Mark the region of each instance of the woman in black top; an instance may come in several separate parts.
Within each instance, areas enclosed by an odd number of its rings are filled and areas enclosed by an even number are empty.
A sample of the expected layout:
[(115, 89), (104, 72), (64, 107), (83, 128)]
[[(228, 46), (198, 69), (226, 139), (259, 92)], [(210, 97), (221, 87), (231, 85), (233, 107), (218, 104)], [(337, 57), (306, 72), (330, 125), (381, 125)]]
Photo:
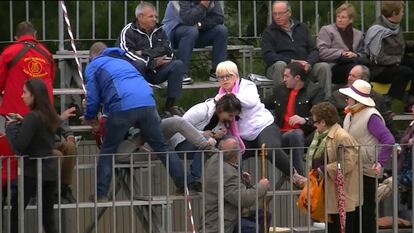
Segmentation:
[[(24, 160), (24, 206), (26, 207), (31, 197), (36, 194), (37, 173), (36, 164), (36, 158), (52, 156), (52, 152), (54, 143), (54, 135), (61, 121), (50, 101), (46, 87), (40, 79), (33, 78), (26, 81), (23, 90), (22, 98), (24, 102), (31, 110), (24, 118), (17, 114), (12, 114), (7, 117), (8, 119), (6, 131), (7, 138), (16, 154), (27, 156)], [(54, 220), (53, 209), (55, 194), (57, 175), (57, 160), (52, 158), (42, 160), (42, 178), (43, 224), (46, 233), (54, 233), (58, 231)], [(12, 196), (11, 225), (11, 233), (18, 232), (18, 224), (17, 193)]]

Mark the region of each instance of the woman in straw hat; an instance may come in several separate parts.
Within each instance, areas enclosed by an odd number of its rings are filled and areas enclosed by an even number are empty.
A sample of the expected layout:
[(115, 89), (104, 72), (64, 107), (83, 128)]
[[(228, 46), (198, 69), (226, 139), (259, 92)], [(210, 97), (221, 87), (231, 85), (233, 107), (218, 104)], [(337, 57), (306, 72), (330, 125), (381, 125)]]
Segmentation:
[(345, 109), (346, 115), (343, 126), (357, 141), (360, 146), (360, 156), (362, 156), (364, 194), (362, 211), (363, 233), (376, 232), (376, 228), (375, 215), (376, 217), (375, 206), (376, 194), (375, 177), (380, 175), (383, 167), (391, 156), (392, 150), (395, 140), (393, 136), (385, 125), (384, 119), (375, 107), (375, 103), (370, 96), (371, 90), (371, 85), (367, 82), (363, 80), (356, 80), (351, 87), (339, 89), (341, 93), (347, 96), (347, 106)]

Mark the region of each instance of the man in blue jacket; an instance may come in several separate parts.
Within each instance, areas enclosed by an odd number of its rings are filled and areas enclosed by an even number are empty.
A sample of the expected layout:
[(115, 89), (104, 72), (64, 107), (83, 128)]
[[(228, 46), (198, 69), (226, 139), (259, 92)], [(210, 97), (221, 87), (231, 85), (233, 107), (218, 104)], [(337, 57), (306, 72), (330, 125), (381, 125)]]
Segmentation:
[(170, 40), (173, 48), (178, 48), (177, 57), (185, 64), (184, 76), (188, 79), (189, 66), (193, 48), (197, 47), (198, 48), (212, 45), (213, 49), (212, 66), (209, 77), (210, 81), (217, 81), (215, 74), (215, 69), (218, 64), (226, 59), (227, 55), (227, 37), (228, 31), (224, 23), (224, 15), (222, 7), (219, 1), (214, 1), (204, 0), (202, 1), (169, 1), (163, 21), (163, 28)]
[[(108, 190), (112, 175), (112, 154), (115, 154), (119, 145), (124, 139), (130, 127), (138, 125), (141, 130), (142, 134), (150, 146), (157, 152), (174, 151), (166, 142), (162, 134), (160, 127), (160, 118), (158, 114), (152, 90), (142, 75), (128, 61), (124, 60), (125, 51), (119, 48), (107, 48), (105, 44), (101, 42), (97, 42), (92, 45), (90, 52), (91, 62), (87, 65), (85, 73), (86, 77), (86, 88), (87, 92), (86, 101), (86, 110), (84, 116), (84, 122), (93, 125), (97, 123), (96, 117), (102, 103), (107, 119), (105, 125), (105, 132), (109, 132), (104, 137), (97, 168), (97, 199), (100, 201), (106, 200)], [(175, 183), (178, 189), (183, 187), (184, 175), (182, 164), (176, 153), (169, 153), (169, 172)], [(162, 153), (157, 155), (166, 166), (166, 154)]]

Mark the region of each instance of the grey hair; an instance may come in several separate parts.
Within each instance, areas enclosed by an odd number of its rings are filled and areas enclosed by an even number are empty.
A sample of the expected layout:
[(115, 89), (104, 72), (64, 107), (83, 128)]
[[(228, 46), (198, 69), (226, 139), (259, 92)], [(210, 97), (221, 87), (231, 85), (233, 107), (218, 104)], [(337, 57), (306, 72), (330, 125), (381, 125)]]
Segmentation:
[[(219, 150), (223, 150), (223, 161), (228, 162), (226, 161), (230, 161), (233, 157), (235, 157), (239, 156), (240, 151), (240, 147), (238, 141), (235, 137), (227, 135), (221, 139), (221, 140), (218, 146), (218, 147)], [(224, 146), (224, 143), (228, 141), (232, 141), (233, 142), (229, 145), (231, 146)]]
[(361, 73), (361, 77), (360, 78), (365, 81), (369, 82), (370, 80), (370, 71), (368, 67), (364, 65), (358, 65), (356, 66), (360, 66), (362, 71)]
[(284, 3), (286, 6), (287, 10), (291, 12), (291, 6), (289, 2), (290, 1), (274, 1), (272, 5), (272, 9), (274, 5), (278, 3)]
[(136, 19), (139, 15), (143, 14), (145, 8), (150, 8), (154, 10), (155, 12), (156, 10), (155, 6), (151, 3), (147, 2), (141, 2), (140, 5), (139, 3), (135, 9), (135, 13)]

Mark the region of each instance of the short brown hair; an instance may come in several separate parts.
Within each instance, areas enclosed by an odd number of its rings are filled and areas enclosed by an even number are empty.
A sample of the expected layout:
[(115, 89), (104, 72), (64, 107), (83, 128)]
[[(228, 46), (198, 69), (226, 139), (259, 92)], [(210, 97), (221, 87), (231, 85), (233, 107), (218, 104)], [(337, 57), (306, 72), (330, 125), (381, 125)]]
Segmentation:
[(345, 11), (347, 12), (348, 16), (350, 19), (354, 19), (355, 15), (356, 15), (356, 11), (354, 6), (352, 5), (354, 4), (349, 3), (345, 3), (341, 5), (336, 9), (336, 15), (337, 15), (342, 12)]
[(89, 53), (90, 57), (94, 57), (100, 55), (103, 51), (104, 50), (107, 48), (106, 44), (102, 42), (95, 42), (90, 48), (90, 49)]
[(310, 111), (316, 121), (319, 121), (324, 120), (327, 126), (331, 126), (339, 122), (339, 116), (337, 110), (335, 106), (329, 102), (322, 102), (313, 106)]
[(18, 24), (16, 28), (16, 36), (19, 37), (25, 35), (33, 35), (33, 37), (36, 33), (36, 31), (32, 23), (28, 21), (23, 21)]
[(403, 10), (404, 5), (403, 1), (382, 1), (381, 4), (381, 14), (385, 17), (392, 17), (394, 12), (396, 13), (394, 14), (399, 14), (401, 10)]

